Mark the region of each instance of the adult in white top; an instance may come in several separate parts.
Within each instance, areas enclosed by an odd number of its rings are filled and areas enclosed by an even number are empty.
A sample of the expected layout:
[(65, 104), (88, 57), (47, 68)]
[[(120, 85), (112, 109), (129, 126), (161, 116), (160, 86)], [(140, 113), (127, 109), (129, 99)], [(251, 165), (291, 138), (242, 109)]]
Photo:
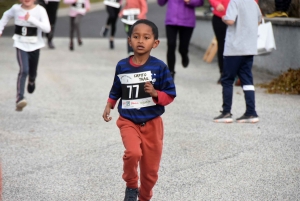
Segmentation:
[(50, 49), (54, 49), (55, 47), (52, 41), (53, 40), (55, 27), (57, 16), (57, 11), (59, 7), (60, 0), (38, 0), (39, 4), (43, 6), (46, 10), (48, 15), (51, 27), (51, 31), (50, 33), (46, 33), (47, 40), (48, 42), (48, 46)]
[(49, 33), (51, 29), (48, 17), (46, 11), (42, 6), (34, 4), (35, 0), (20, 0), (22, 4), (15, 4), (8, 10), (4, 13), (2, 18), (0, 21), (0, 37), (2, 34), (2, 32), (5, 26), (11, 18), (14, 18), (15, 28), (15, 33), (13, 37), (14, 43), (13, 47), (16, 47), (17, 53), (17, 58), (20, 68), (18, 76), (17, 85), (17, 93), (16, 110), (21, 111), (27, 104), (24, 95), (24, 90), (27, 76), (29, 75), (29, 77), (27, 89), (29, 93), (33, 93), (35, 86), (40, 49), (45, 46), (42, 36), (42, 32)]

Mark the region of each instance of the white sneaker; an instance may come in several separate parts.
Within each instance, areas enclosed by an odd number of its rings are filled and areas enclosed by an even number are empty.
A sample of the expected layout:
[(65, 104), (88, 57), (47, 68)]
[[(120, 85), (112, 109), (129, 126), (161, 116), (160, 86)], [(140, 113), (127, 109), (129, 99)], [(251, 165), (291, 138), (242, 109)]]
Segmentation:
[(22, 111), (25, 106), (27, 105), (27, 101), (24, 99), (21, 100), (16, 103), (16, 111)]

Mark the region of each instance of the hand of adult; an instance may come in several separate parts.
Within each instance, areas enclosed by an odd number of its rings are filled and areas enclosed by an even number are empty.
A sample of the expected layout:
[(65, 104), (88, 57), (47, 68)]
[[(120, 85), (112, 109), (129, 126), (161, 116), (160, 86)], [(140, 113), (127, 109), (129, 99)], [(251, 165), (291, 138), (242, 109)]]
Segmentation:
[(216, 7), (216, 10), (220, 12), (225, 10), (225, 8), (221, 3), (217, 5), (219, 6)]
[(188, 4), (190, 3), (190, 0), (184, 0), (185, 3)]

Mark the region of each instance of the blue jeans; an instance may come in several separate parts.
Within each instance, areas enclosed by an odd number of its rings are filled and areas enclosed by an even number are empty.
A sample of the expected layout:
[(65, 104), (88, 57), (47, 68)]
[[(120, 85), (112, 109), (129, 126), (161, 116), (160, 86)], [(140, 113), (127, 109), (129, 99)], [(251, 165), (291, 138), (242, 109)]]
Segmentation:
[(221, 82), (223, 89), (222, 91), (223, 95), (223, 114), (230, 113), (231, 111), (233, 92), (233, 85), (237, 75), (240, 79), (241, 83), (244, 93), (246, 105), (246, 109), (245, 116), (257, 116), (255, 109), (255, 95), (253, 81), (252, 71), (251, 71), (253, 63), (253, 55), (249, 56), (224, 56), (224, 64)]
[(34, 51), (30, 52), (27, 52), (16, 48), (17, 58), (19, 65), (20, 68), (17, 81), (17, 103), (20, 99), (21, 101), (24, 97), (24, 90), (27, 76), (29, 75), (29, 80), (30, 82), (34, 82), (36, 78), (37, 74), (37, 69), (38, 65), (39, 57), (40, 50), (38, 49)]

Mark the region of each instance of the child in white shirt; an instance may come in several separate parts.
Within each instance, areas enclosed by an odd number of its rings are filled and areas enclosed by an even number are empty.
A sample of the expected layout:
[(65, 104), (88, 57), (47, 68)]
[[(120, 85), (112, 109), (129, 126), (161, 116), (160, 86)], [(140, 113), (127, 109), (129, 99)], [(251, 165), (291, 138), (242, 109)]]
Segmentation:
[(2, 34), (2, 32), (5, 26), (11, 18), (14, 18), (15, 28), (15, 33), (13, 37), (14, 43), (13, 47), (16, 47), (17, 53), (17, 58), (20, 68), (17, 81), (17, 90), (16, 111), (21, 111), (28, 104), (24, 96), (24, 90), (27, 76), (29, 75), (27, 89), (29, 93), (33, 93), (35, 89), (35, 82), (37, 74), (37, 70), (39, 58), (40, 48), (45, 46), (42, 36), (42, 32), (49, 33), (51, 29), (48, 17), (46, 11), (42, 6), (34, 4), (35, 0), (20, 0), (21, 4), (15, 4), (8, 10), (4, 13), (2, 18), (0, 21), (0, 37)]

